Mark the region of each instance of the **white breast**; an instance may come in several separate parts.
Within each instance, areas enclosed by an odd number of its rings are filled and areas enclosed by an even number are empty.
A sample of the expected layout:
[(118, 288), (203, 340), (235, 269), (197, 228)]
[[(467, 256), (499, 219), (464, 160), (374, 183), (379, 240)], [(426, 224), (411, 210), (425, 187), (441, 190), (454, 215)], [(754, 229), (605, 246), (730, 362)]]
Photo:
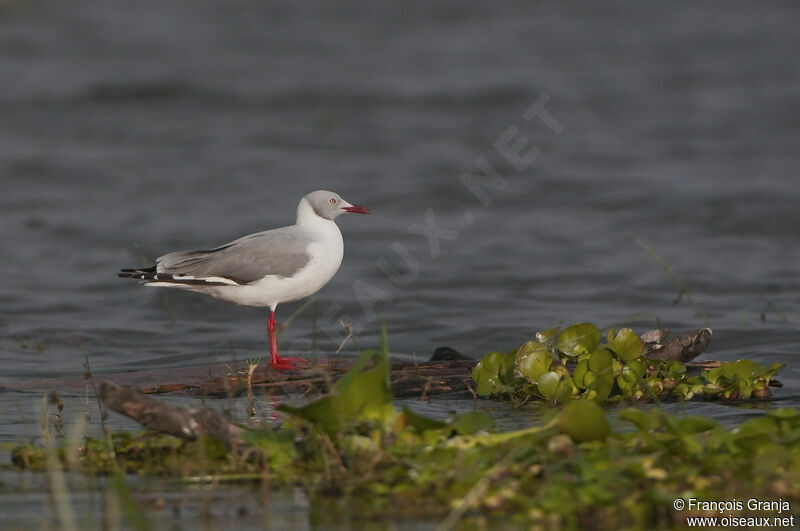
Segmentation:
[(311, 258), (308, 264), (291, 277), (269, 275), (258, 281), (245, 286), (221, 286), (214, 288), (213, 292), (205, 291), (217, 297), (242, 305), (265, 307), (274, 307), (281, 303), (298, 300), (312, 295), (328, 283), (338, 270), (342, 262), (344, 249), (342, 235), (337, 225), (333, 221), (321, 220), (312, 227), (307, 227), (311, 236), (309, 243), (306, 249)]

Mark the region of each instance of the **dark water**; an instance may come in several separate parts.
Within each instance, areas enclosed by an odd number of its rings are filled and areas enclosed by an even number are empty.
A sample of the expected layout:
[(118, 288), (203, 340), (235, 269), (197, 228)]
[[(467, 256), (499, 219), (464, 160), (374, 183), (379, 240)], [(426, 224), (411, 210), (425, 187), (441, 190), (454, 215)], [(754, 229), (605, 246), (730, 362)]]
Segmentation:
[[(373, 210), (373, 216), (339, 218), (347, 247), (342, 268), (282, 337), (283, 348), (302, 355), (331, 353), (343, 337), (338, 318), (353, 321), (360, 346), (376, 346), (380, 319), (387, 323), (393, 353), (425, 356), (446, 344), (476, 357), (491, 349), (511, 349), (542, 328), (586, 320), (607, 326), (627, 320), (640, 330), (660, 324), (680, 332), (709, 324), (715, 332), (709, 357), (726, 360), (743, 356), (787, 363), (778, 400), (797, 407), (800, 234), (800, 72), (797, 3), (712, 2), (647, 5), (632, 2), (590, 3), (373, 3), (135, 2), (76, 0), (0, 3), (0, 279), (0, 386), (31, 378), (82, 374), (85, 355), (96, 373), (199, 365), (265, 354), (265, 312), (178, 291), (159, 292), (116, 278), (115, 271), (172, 250), (213, 246), (250, 232), (291, 224), (298, 199), (312, 189), (330, 189)], [(0, 441), (15, 441), (37, 433), (39, 398), (10, 392), (0, 394)], [(662, 256), (689, 290), (696, 307), (680, 299), (670, 277), (646, 255), (637, 240)], [(731, 422), (751, 410), (695, 403), (687, 407)], [(498, 174), (475, 194), (466, 187), (461, 175), (480, 175), (488, 164)], [(298, 309), (297, 303), (279, 308), (279, 321)], [(548, 113), (525, 114), (537, 101)], [(400, 277), (386, 276), (388, 262)]]

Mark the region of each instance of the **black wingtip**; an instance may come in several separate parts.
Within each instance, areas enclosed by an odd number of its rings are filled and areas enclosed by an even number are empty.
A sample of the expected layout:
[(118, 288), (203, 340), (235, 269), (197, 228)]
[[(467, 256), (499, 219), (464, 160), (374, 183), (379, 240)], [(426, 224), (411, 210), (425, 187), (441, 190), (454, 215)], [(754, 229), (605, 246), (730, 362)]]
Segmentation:
[(118, 277), (123, 278), (129, 278), (144, 279), (156, 273), (156, 268), (157, 267), (153, 266), (149, 268), (133, 269), (135, 268), (127, 268), (121, 269), (118, 273)]

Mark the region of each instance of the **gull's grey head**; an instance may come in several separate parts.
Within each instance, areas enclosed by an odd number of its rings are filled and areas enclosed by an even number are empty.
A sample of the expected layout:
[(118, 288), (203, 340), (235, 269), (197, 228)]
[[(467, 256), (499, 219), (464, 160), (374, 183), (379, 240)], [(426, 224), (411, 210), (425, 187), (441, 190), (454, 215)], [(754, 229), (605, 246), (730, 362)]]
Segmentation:
[(350, 213), (371, 214), (368, 209), (360, 205), (350, 203), (334, 192), (320, 190), (309, 193), (302, 199), (307, 201), (317, 215), (328, 220), (333, 220), (340, 215), (346, 213)]

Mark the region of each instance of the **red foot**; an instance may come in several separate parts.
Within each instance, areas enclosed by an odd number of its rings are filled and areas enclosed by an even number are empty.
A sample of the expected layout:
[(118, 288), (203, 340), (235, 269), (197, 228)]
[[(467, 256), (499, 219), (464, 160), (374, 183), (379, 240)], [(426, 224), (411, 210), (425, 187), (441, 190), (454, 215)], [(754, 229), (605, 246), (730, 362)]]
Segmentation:
[(309, 366), (310, 362), (306, 359), (293, 357), (280, 357), (270, 362), (271, 367), (276, 370), (294, 370)]

